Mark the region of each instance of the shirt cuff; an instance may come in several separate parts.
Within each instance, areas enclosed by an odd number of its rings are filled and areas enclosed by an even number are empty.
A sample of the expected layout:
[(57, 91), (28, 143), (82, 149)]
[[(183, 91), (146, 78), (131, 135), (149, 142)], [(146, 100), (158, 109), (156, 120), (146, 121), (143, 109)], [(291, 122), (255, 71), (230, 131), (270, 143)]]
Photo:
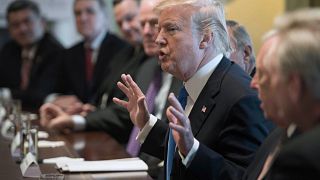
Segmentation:
[(44, 103), (50, 103), (56, 100), (57, 98), (60, 94), (58, 93), (53, 93), (48, 95), (47, 95), (44, 101)]
[(186, 166), (184, 167), (188, 167), (192, 161), (199, 147), (199, 141), (194, 138), (194, 142), (192, 147), (190, 151), (189, 152), (185, 158), (183, 155), (179, 152), (181, 151), (178, 151), (180, 156), (182, 160), (182, 163)]
[(73, 130), (78, 131), (84, 130), (86, 126), (86, 121), (84, 117), (80, 115), (72, 115), (71, 118), (73, 122), (74, 126)]
[(153, 116), (155, 115), (150, 114), (150, 116), (149, 120), (138, 134), (136, 138), (140, 143), (141, 144), (143, 144), (148, 135), (157, 121), (158, 120), (157, 117)]

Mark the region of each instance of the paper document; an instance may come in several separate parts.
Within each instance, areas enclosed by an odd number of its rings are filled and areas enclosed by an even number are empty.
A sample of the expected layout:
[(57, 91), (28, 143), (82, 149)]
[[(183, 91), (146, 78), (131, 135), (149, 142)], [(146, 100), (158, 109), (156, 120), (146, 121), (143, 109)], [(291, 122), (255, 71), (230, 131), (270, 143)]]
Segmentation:
[(65, 146), (65, 142), (63, 141), (51, 141), (42, 140), (38, 141), (38, 147), (41, 148), (53, 148), (61, 146)]
[(65, 163), (73, 161), (79, 162), (80, 161), (84, 161), (84, 159), (82, 158), (78, 158), (62, 157), (57, 157), (53, 158), (43, 159), (43, 163), (46, 164), (54, 164), (61, 163)]
[(127, 158), (123, 159), (108, 160), (94, 161), (83, 161), (63, 162), (57, 162), (57, 166), (61, 171), (66, 172), (106, 172), (127, 171), (147, 171), (148, 167), (146, 163), (140, 159), (138, 158)]

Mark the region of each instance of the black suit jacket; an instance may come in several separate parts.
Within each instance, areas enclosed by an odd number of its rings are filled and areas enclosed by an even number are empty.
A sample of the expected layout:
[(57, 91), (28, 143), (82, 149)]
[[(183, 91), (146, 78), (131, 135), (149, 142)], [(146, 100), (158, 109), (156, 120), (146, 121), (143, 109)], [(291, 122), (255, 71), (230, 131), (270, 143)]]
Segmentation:
[[(242, 179), (245, 180), (256, 180), (259, 176), (263, 168), (265, 162), (269, 154), (274, 151), (276, 147), (286, 135), (286, 131), (280, 128), (275, 128), (277, 129), (274, 129), (259, 148), (254, 159), (247, 169)], [(270, 173), (266, 174), (269, 175), (269, 174)]]
[(6, 87), (10, 88), (12, 92), (13, 98), (21, 99), (23, 107), (29, 109), (33, 110), (37, 109), (42, 104), (45, 97), (49, 94), (55, 92), (56, 82), (57, 84), (58, 73), (60, 70), (60, 60), (58, 57), (61, 52), (62, 52), (63, 48), (59, 42), (52, 36), (50, 34), (46, 33), (43, 37), (38, 43), (30, 74), (29, 84), (26, 90), (20, 90), (21, 78), (21, 70), (22, 62), (21, 53), (22, 49), (16, 42), (12, 41), (8, 42), (3, 48), (0, 53), (0, 87)]
[[(231, 62), (224, 57), (211, 76), (197, 99), (189, 116), (194, 137), (200, 142), (200, 146), (188, 168), (183, 165), (177, 151), (174, 158), (172, 174), (172, 179), (241, 179), (245, 169), (251, 162), (257, 149), (269, 132), (265, 125), (265, 120), (259, 107), (260, 101), (258, 100), (256, 92), (249, 87), (251, 78), (238, 66)], [(167, 134), (168, 125), (162, 121), (157, 121), (147, 138), (142, 146), (142, 151), (163, 159), (166, 156)], [(204, 106), (206, 107), (206, 112), (201, 112)]]
[(320, 146), (319, 140), (320, 138), (320, 126), (318, 126), (308, 132), (301, 134), (290, 139), (286, 142), (280, 151), (278, 156), (275, 160), (270, 170), (270, 174), (268, 179), (275, 180), (298, 180), (305, 179), (309, 180), (320, 179), (320, 152), (319, 154)]
[(118, 53), (129, 46), (127, 43), (114, 35), (110, 33), (107, 33), (100, 46), (99, 51), (96, 62), (94, 67), (93, 78), (91, 85), (88, 85), (86, 81), (85, 52), (84, 42), (79, 43), (69, 49), (65, 51), (64, 56), (63, 67), (64, 67), (60, 78), (61, 82), (60, 92), (64, 94), (73, 94), (77, 96), (81, 101), (86, 103), (91, 102), (96, 95), (97, 90), (103, 81), (104, 77), (109, 75), (113, 67), (110, 66), (112, 60), (116, 55)]

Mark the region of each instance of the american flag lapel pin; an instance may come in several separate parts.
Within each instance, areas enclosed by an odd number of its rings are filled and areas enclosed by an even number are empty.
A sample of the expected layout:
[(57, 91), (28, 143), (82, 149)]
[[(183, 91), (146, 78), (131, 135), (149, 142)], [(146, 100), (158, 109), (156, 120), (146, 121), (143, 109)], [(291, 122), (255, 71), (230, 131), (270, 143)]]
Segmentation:
[(207, 109), (206, 105), (205, 107), (204, 105), (201, 110), (204, 114), (205, 113)]

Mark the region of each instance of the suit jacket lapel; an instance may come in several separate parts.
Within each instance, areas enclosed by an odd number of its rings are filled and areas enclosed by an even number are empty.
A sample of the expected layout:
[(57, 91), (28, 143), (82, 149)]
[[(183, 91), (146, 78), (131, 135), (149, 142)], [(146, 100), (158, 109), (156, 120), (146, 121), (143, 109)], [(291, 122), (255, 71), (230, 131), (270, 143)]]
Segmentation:
[(215, 106), (215, 98), (218, 94), (220, 90), (221, 80), (222, 82), (223, 77), (228, 70), (231, 66), (231, 62), (227, 59), (224, 57), (214, 71), (208, 80), (208, 81), (201, 92), (193, 107), (189, 116), (193, 134), (196, 136), (201, 128), (204, 122), (207, 120), (208, 116)]

